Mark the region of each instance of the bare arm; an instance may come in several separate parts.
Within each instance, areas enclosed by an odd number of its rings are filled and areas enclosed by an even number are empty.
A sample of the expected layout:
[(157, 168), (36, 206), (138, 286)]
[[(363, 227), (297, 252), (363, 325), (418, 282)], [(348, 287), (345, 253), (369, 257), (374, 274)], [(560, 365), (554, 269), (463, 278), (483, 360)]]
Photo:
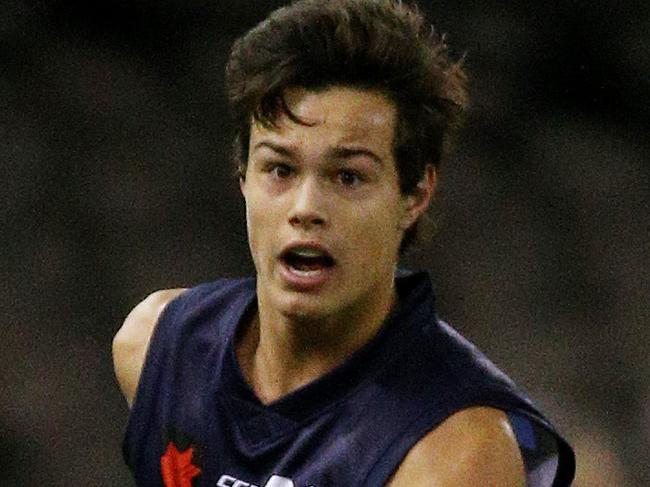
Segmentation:
[(496, 487), (525, 487), (525, 471), (518, 444), (506, 415), (502, 411), (485, 407), (475, 407), (458, 412), (424, 437), (411, 449), (387, 485), (391, 487), (448, 487), (464, 485), (476, 485)]
[(170, 289), (154, 292), (135, 307), (126, 318), (122, 326), (113, 339), (112, 347), (115, 375), (130, 408), (134, 400), (143, 364), (145, 359), (150, 339), (161, 314), (167, 304), (182, 293), (186, 289)]

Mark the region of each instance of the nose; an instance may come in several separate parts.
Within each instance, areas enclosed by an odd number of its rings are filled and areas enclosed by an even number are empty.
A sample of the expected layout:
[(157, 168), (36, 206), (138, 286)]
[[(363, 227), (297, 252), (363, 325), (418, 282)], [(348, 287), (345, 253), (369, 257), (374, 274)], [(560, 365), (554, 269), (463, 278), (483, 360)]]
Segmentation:
[(308, 178), (302, 181), (300, 185), (296, 187), (292, 204), (289, 214), (289, 222), (291, 226), (308, 229), (314, 226), (326, 226), (327, 220), (325, 213), (325, 197), (322, 193), (317, 182), (312, 178)]

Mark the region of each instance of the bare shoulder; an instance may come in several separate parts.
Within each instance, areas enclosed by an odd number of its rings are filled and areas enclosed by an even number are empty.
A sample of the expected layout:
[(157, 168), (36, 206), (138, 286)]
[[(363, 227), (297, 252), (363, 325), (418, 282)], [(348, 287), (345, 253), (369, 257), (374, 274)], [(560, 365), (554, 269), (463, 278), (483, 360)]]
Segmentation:
[(413, 486), (442, 487), (464, 485), (489, 485), (509, 487), (523, 487), (525, 483), (525, 472), (523, 462), (515, 435), (505, 413), (499, 410), (487, 407), (473, 407), (456, 413), (421, 439), (409, 452), (387, 485), (391, 487)]
[(171, 301), (186, 290), (183, 288), (156, 291), (151, 294), (134, 308), (126, 318), (122, 326), (113, 339), (112, 348), (114, 367), (116, 376), (121, 389), (129, 405), (133, 402), (148, 347), (149, 341), (162, 312)]

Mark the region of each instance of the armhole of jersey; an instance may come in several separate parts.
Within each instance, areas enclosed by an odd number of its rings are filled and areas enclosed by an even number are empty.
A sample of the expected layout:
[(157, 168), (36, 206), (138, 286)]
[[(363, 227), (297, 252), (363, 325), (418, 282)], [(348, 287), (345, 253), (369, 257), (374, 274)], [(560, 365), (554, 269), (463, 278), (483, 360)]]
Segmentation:
[(518, 442), (525, 468), (528, 487), (548, 487), (552, 486), (557, 475), (559, 462), (559, 453), (557, 441), (554, 435), (543, 427), (522, 414), (508, 411), (507, 415)]
[(147, 348), (142, 366), (140, 377), (137, 385), (131, 408), (132, 412), (138, 402), (138, 397), (142, 395), (140, 391), (143, 387), (140, 386), (146, 381), (146, 377), (151, 374), (145, 372), (149, 367), (147, 366), (157, 354), (158, 346), (158, 342), (163, 338), (159, 337), (165, 332), (164, 325), (160, 325), (168, 320), (168, 316), (176, 311), (176, 307), (178, 302), (192, 290), (189, 288), (177, 295), (166, 304), (159, 315), (148, 343)]
[[(527, 487), (552, 487), (570, 485), (570, 479), (567, 484), (564, 480), (573, 478), (573, 462), (561, 466), (560, 457), (564, 463), (573, 458), (567, 458), (568, 453), (561, 448), (554, 433), (524, 413), (502, 408), (496, 405), (489, 405), (505, 412), (512, 427), (520, 449), (526, 472)], [(379, 458), (376, 464), (371, 468), (362, 485), (368, 487), (383, 484), (394, 472), (410, 449), (427, 433), (439, 425), (445, 419), (432, 425), (430, 420), (425, 416), (418, 419), (402, 432), (399, 441), (394, 442)]]
[(174, 298), (167, 304), (159, 316), (155, 327), (152, 333), (145, 356), (133, 401), (130, 408), (123, 438), (122, 447), (123, 456), (128, 466), (133, 468), (135, 461), (135, 453), (137, 449), (137, 443), (142, 435), (147, 421), (142, 412), (149, 406), (144, 404), (149, 401), (147, 389), (147, 383), (151, 381), (151, 376), (157, 367), (152, 362), (160, 362), (160, 342), (165, 343), (165, 330), (164, 324), (175, 311), (180, 298), (187, 295), (187, 290)]

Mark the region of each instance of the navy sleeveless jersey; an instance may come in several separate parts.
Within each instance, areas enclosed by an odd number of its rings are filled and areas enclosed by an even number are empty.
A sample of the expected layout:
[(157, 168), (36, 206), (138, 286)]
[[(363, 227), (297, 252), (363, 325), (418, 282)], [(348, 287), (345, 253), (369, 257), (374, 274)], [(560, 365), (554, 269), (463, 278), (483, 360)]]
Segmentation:
[[(257, 308), (255, 279), (222, 280), (192, 288), (170, 303), (163, 312), (150, 343), (124, 440), (124, 456), (139, 486), (192, 487), (294, 487), (383, 486), (415, 443), (452, 414), (468, 406), (491, 406), (505, 411), (524, 425), (552, 439), (556, 451), (555, 486), (569, 485), (574, 475), (574, 458), (571, 449), (529, 399), (473, 345), (435, 316), (433, 291), (426, 272), (399, 276), (395, 282), (401, 300), (378, 334), (344, 363), (317, 380), (269, 405), (262, 404), (245, 381), (236, 361), (234, 343), (238, 325), (248, 321)], [(517, 435), (528, 470), (531, 456), (525, 450), (526, 439), (518, 431)]]

